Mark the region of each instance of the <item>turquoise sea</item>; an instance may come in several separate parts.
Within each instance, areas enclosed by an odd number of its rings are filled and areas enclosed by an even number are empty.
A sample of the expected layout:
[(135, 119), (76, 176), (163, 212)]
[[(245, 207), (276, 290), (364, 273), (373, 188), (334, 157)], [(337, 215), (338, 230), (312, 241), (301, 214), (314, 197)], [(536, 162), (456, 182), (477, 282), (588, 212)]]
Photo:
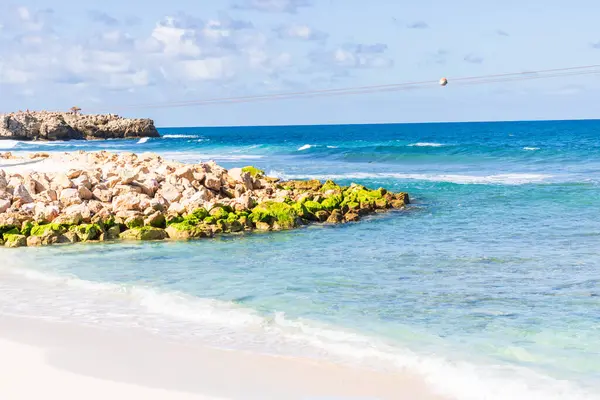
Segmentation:
[(42, 143), (0, 142), (0, 152), (99, 150), (157, 152), (168, 158), (192, 162), (214, 160), (226, 167), (255, 165), (280, 178), (319, 178), (409, 192), (413, 203), (407, 210), (368, 218), (359, 223), (340, 226), (314, 226), (293, 231), (219, 238), (194, 242), (84, 245), (0, 251), (0, 313), (97, 325), (109, 329), (134, 326), (171, 339), (260, 352), (322, 358), (387, 370), (407, 370), (421, 375), (439, 392), (455, 399), (600, 399), (600, 121), (520, 122), (224, 128), (160, 128), (162, 138), (121, 141)]

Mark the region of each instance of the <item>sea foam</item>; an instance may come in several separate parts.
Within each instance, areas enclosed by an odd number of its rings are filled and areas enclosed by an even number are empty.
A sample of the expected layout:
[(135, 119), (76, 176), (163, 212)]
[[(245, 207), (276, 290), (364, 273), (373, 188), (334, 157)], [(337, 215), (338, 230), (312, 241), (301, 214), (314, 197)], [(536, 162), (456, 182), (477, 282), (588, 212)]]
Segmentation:
[(344, 328), (301, 318), (290, 318), (280, 311), (266, 316), (253, 310), (228, 302), (191, 296), (183, 293), (166, 291), (149, 286), (129, 285), (86, 281), (73, 276), (61, 276), (26, 268), (0, 267), (0, 299), (7, 314), (92, 324), (121, 329), (131, 326), (140, 327), (168, 337), (187, 335), (187, 339), (200, 339), (208, 345), (286, 355), (319, 357), (337, 362), (384, 370), (404, 370), (420, 375), (436, 392), (451, 398), (469, 400), (489, 399), (542, 400), (599, 400), (596, 394), (588, 393), (568, 382), (556, 380), (521, 367), (465, 361), (456, 361), (440, 355), (416, 351)]
[(444, 144), (432, 142), (419, 142), (415, 143), (407, 145), (409, 147), (440, 147), (444, 146)]
[(532, 183), (540, 183), (552, 178), (552, 175), (542, 174), (517, 173), (505, 174), (484, 175), (480, 176), (476, 175), (444, 174), (415, 174), (393, 173), (367, 173), (357, 172), (353, 173), (324, 175), (317, 174), (313, 175), (296, 175), (282, 174), (278, 177), (284, 179), (304, 179), (308, 178), (317, 179), (332, 179), (336, 180), (349, 179), (378, 179), (393, 178), (401, 180), (417, 180), (437, 182), (447, 182), (459, 184), (493, 184), (516, 185)]

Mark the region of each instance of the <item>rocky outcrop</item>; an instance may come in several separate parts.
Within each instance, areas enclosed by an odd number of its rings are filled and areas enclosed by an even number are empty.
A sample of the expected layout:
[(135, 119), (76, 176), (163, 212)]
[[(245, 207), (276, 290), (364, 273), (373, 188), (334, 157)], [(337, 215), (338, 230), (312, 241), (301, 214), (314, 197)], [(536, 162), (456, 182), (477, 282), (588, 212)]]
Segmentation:
[[(355, 184), (344, 187), (330, 181), (283, 181), (265, 176), (264, 172), (253, 167), (225, 169), (212, 162), (191, 165), (167, 161), (155, 154), (111, 153), (103, 151), (95, 153), (79, 152), (75, 153), (35, 154), (29, 157), (39, 161), (34, 172), (18, 173), (0, 169), (0, 239), (5, 247), (34, 246), (80, 242), (118, 240), (186, 240), (212, 237), (218, 234), (251, 231), (273, 231), (293, 229), (312, 223), (338, 224), (358, 221), (366, 215), (381, 211), (404, 208), (409, 202), (407, 193), (392, 193), (382, 188), (374, 190)], [(65, 166), (62, 172), (44, 173), (44, 164)], [(0, 157), (21, 165), (21, 160), (9, 153), (3, 153)]]
[(151, 119), (127, 119), (114, 114), (98, 115), (84, 115), (65, 112), (26, 112), (0, 114), (0, 139), (25, 140), (82, 140), (151, 137), (160, 137)]

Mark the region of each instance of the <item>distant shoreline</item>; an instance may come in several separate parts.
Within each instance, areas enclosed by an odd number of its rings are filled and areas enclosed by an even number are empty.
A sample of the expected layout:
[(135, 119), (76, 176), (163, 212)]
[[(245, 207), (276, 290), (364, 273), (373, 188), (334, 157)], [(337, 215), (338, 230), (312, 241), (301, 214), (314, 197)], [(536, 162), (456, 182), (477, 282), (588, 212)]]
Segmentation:
[(27, 141), (51, 141), (121, 139), (149, 137), (160, 137), (152, 119), (139, 119), (125, 118), (115, 114), (81, 114), (77, 112), (21, 111), (16, 113), (0, 114), (0, 139)]

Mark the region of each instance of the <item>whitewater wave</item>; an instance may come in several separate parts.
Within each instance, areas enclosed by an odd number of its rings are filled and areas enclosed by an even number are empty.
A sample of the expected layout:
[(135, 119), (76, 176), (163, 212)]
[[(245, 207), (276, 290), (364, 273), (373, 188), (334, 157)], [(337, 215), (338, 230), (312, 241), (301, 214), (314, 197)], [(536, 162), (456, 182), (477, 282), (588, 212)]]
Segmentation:
[(523, 150), (529, 151), (533, 151), (540, 150), (540, 148), (538, 147), (524, 147)]
[(167, 135), (162, 135), (161, 138), (166, 139), (197, 139), (201, 137), (198, 135), (175, 134), (165, 134)]
[(146, 137), (139, 139), (137, 142), (137, 144), (143, 144), (147, 142), (148, 142), (149, 138), (147, 137)]
[(307, 178), (316, 179), (333, 179), (337, 180), (348, 179), (378, 179), (393, 178), (403, 180), (419, 180), (437, 182), (447, 182), (459, 184), (493, 184), (516, 185), (532, 183), (541, 183), (553, 177), (552, 175), (519, 173), (488, 175), (481, 176), (471, 175), (447, 174), (415, 174), (393, 173), (365, 173), (357, 172), (353, 173), (324, 175), (317, 174), (313, 175), (299, 175), (283, 174), (277, 177), (284, 179), (303, 179)]
[(0, 149), (12, 149), (16, 147), (19, 143), (22, 143), (20, 141), (12, 140), (0, 140)]
[[(0, 298), (3, 302), (3, 311), (9, 313), (14, 306), (15, 314), (23, 315), (29, 306), (41, 317), (55, 319), (57, 313), (62, 313), (58, 319), (69, 320), (88, 318), (87, 322), (111, 327), (111, 322), (117, 321), (116, 326), (135, 326), (148, 328), (160, 334), (172, 324), (184, 322), (185, 326), (176, 326), (171, 332), (186, 332), (195, 337), (207, 337), (201, 333), (210, 329), (213, 333), (213, 338), (226, 339), (239, 345), (242, 341), (253, 349), (269, 353), (286, 354), (293, 347), (300, 355), (313, 354), (338, 362), (384, 369), (405, 370), (421, 375), (429, 385), (443, 395), (465, 400), (535, 399), (554, 400), (599, 400), (598, 396), (584, 391), (570, 382), (557, 380), (539, 374), (526, 368), (461, 361), (454, 361), (436, 354), (421, 354), (377, 338), (307, 319), (289, 318), (281, 311), (265, 317), (253, 310), (228, 302), (200, 298), (180, 293), (163, 291), (156, 288), (87, 281), (72, 277), (59, 276), (26, 268), (1, 267)], [(143, 321), (153, 318), (155, 323), (151, 326)], [(104, 313), (96, 312), (99, 307), (104, 307)], [(206, 344), (222, 346), (222, 342)], [(162, 315), (167, 319), (155, 319)]]
[(445, 146), (444, 144), (432, 142), (419, 142), (415, 143), (407, 145), (409, 147), (440, 147)]
[(299, 150), (297, 151), (301, 151), (309, 149), (313, 147), (315, 147), (315, 145), (306, 144), (304, 145), (297, 149)]
[(250, 160), (260, 159), (265, 157), (261, 155), (239, 154), (213, 154), (189, 152), (164, 152), (160, 154), (167, 159), (169, 159), (189, 163), (195, 163), (203, 161), (213, 160), (218, 161), (227, 161)]

